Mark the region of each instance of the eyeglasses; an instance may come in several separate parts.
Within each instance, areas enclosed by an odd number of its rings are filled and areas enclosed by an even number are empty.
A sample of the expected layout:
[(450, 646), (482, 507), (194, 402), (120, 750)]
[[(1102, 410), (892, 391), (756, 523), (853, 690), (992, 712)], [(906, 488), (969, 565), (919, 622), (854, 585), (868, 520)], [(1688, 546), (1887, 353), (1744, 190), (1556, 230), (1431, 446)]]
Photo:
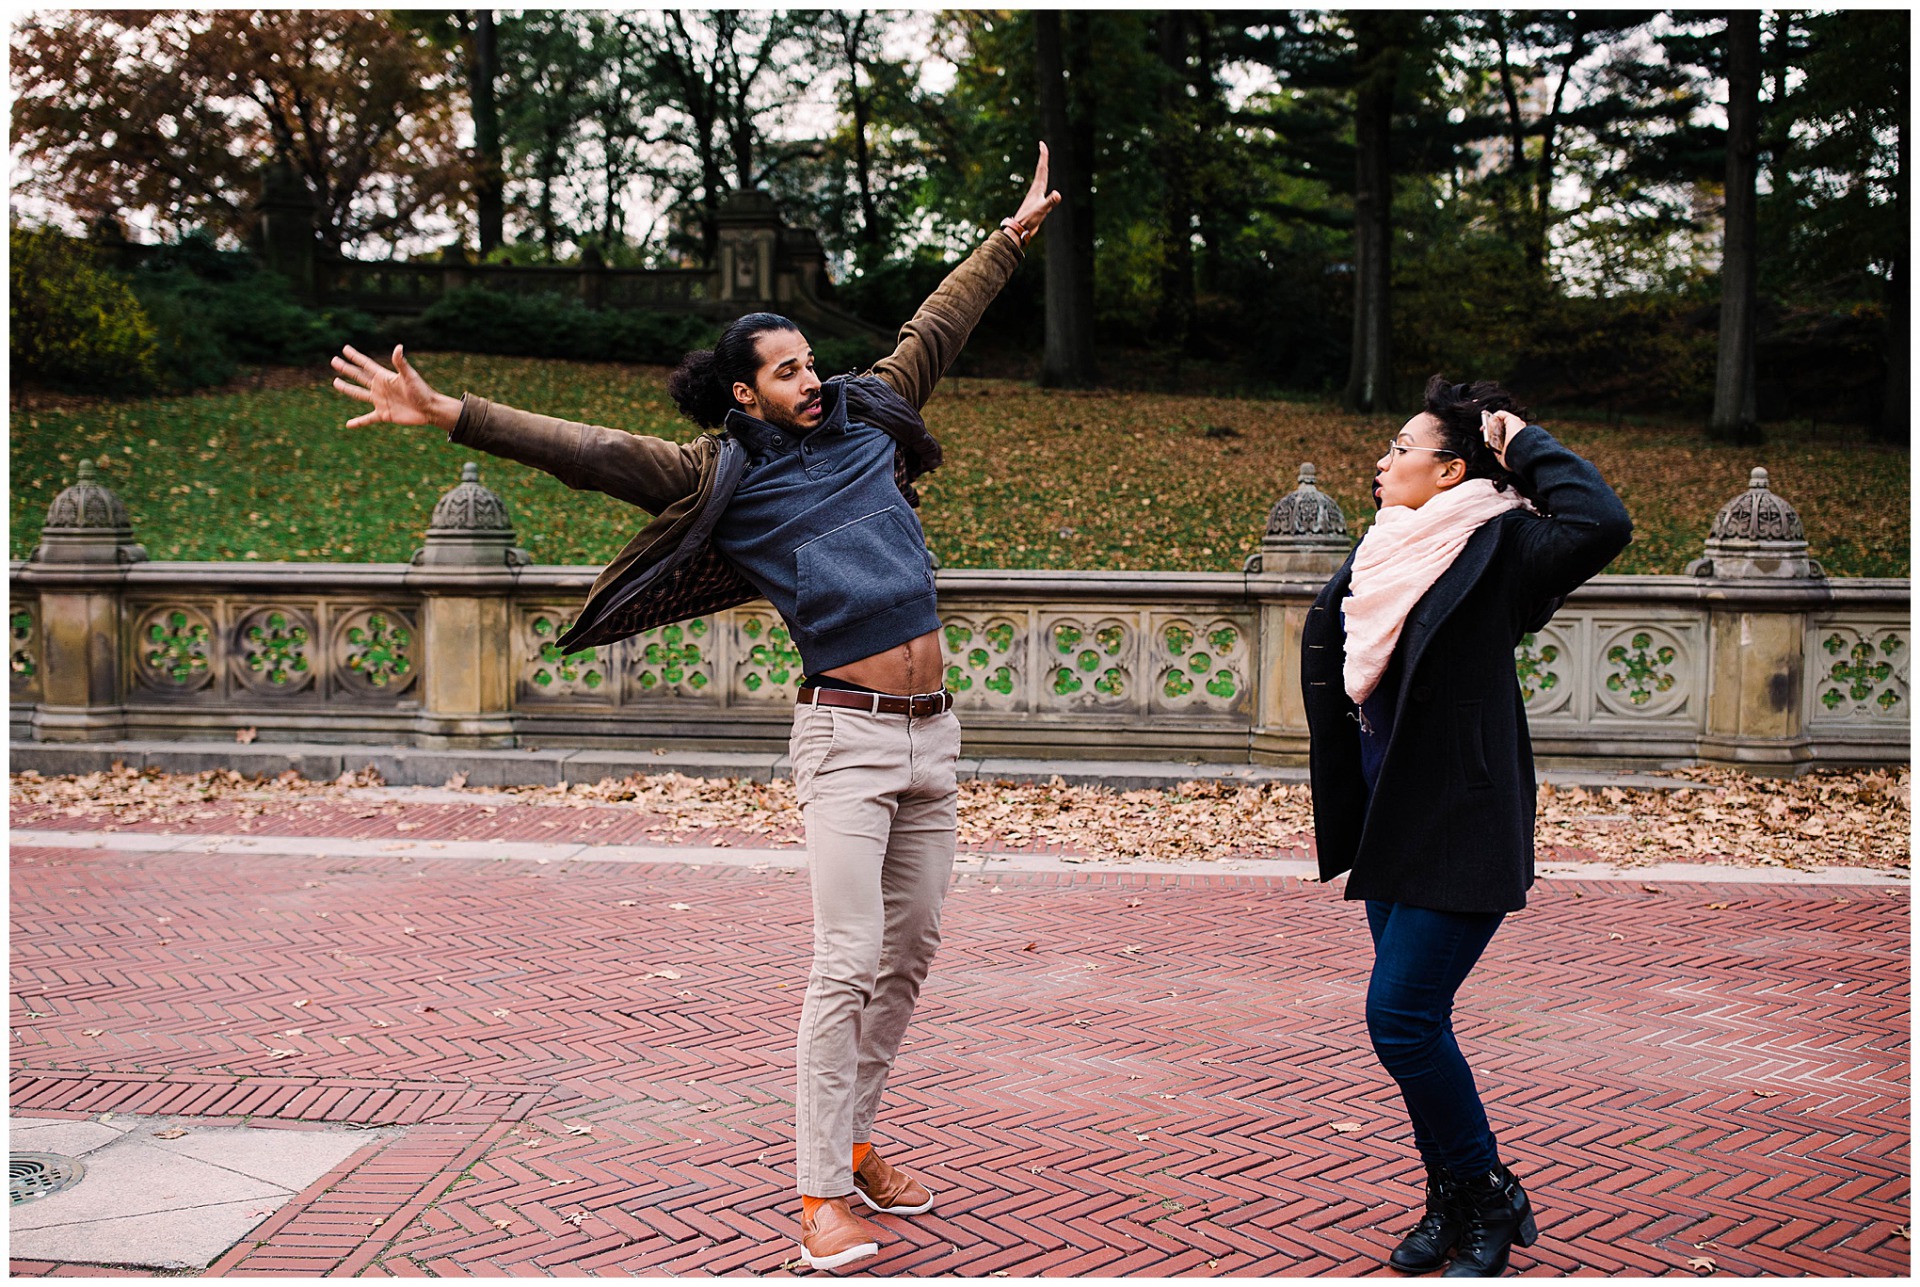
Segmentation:
[(1458, 454), (1447, 449), (1439, 449), (1407, 444), (1403, 444), (1393, 441), (1388, 444), (1388, 450), (1397, 458), (1411, 451), (1424, 451), (1458, 458)]

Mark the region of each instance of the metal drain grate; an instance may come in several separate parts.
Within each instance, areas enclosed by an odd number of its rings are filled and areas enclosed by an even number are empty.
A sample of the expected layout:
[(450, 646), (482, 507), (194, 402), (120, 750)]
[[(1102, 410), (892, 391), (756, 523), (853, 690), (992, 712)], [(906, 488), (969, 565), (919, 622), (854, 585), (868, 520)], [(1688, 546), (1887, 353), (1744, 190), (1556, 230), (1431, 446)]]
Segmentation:
[(20, 1205), (73, 1187), (85, 1176), (85, 1165), (78, 1159), (57, 1154), (36, 1152), (16, 1152), (9, 1155), (10, 1205)]

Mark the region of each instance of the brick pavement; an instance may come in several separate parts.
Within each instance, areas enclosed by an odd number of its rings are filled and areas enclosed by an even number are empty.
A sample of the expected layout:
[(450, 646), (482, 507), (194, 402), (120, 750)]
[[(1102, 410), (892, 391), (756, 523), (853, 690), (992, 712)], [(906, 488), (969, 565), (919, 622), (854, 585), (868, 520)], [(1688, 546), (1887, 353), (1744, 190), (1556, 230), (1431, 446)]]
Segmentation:
[[(808, 953), (806, 878), (777, 868), (453, 860), (422, 852), (334, 858), (22, 848), (14, 850), (12, 1109), (33, 1114), (127, 1112), (406, 1125), (292, 1202), (213, 1267), (212, 1274), (778, 1274), (792, 1258), (791, 1043)], [(1332, 890), (1290, 877), (1070, 872), (962, 874), (949, 901), (946, 941), (881, 1117), (880, 1143), (940, 1191), (934, 1214), (880, 1222), (893, 1236), (873, 1273), (987, 1276), (1371, 1274), (1406, 1222), (1418, 1177), (1403, 1121), (1358, 1020), (1368, 951), (1359, 915)], [(1503, 930), (1465, 992), (1459, 1024), (1509, 1156), (1542, 1209), (1543, 1241), (1514, 1259), (1525, 1274), (1676, 1274), (1704, 1254), (1724, 1273), (1907, 1274), (1909, 894), (1902, 888), (1553, 881)], [(17, 1274), (72, 1271), (16, 1261)]]

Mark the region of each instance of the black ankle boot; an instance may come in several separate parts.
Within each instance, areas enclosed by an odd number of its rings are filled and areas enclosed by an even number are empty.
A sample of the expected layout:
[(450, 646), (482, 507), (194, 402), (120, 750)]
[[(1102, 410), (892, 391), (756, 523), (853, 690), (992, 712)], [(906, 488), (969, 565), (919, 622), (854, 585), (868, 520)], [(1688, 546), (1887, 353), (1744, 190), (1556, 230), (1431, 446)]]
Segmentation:
[(1531, 1246), (1537, 1238), (1537, 1229), (1529, 1199), (1517, 1178), (1503, 1166), (1497, 1164), (1489, 1171), (1459, 1183), (1466, 1221), (1452, 1260), (1442, 1276), (1461, 1277), (1490, 1277), (1502, 1275), (1508, 1266), (1510, 1245)]
[(1428, 1162), (1425, 1210), (1416, 1224), (1390, 1255), (1388, 1263), (1392, 1268), (1407, 1273), (1424, 1274), (1443, 1266), (1466, 1226), (1466, 1217), (1459, 1185), (1444, 1168)]

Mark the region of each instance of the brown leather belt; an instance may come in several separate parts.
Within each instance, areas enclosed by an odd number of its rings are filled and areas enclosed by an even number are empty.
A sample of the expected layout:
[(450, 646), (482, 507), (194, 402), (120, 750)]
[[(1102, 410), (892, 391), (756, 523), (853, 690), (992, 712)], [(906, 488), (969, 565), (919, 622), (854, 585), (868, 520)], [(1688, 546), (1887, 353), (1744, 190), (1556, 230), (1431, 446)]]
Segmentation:
[(865, 710), (871, 713), (902, 714), (920, 718), (941, 714), (951, 709), (954, 700), (949, 691), (907, 697), (804, 686), (797, 691), (798, 704), (841, 707)]

